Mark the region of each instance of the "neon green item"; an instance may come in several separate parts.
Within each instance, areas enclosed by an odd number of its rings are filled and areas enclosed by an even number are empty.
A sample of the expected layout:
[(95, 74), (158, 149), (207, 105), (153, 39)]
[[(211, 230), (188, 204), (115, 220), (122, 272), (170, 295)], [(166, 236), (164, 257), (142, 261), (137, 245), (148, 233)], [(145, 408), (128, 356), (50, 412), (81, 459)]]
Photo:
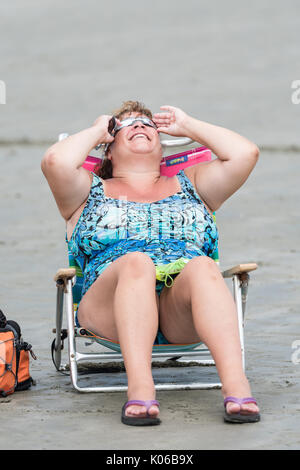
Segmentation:
[[(166, 287), (170, 287), (172, 286), (174, 281), (171, 275), (180, 273), (186, 264), (186, 263), (191, 260), (184, 258), (180, 258), (172, 262), (167, 264), (157, 265), (156, 268), (156, 279), (161, 280), (159, 281), (164, 281)], [(170, 279), (171, 283), (167, 283)]]

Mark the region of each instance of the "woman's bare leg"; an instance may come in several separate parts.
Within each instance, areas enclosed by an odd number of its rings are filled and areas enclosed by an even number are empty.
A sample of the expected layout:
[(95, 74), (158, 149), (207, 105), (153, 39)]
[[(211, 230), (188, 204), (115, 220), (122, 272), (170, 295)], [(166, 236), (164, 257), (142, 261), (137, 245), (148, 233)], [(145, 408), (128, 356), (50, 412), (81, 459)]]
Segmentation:
[[(249, 384), (243, 369), (241, 348), (238, 327), (236, 308), (233, 298), (215, 262), (206, 256), (191, 259), (175, 279), (172, 287), (163, 289), (160, 299), (160, 328), (167, 339), (172, 342), (186, 342), (203, 341), (210, 350), (215, 361), (222, 385), (223, 396), (250, 397), (251, 393)], [(244, 412), (258, 412), (258, 407), (253, 404), (246, 404), (241, 406)], [(232, 413), (240, 411), (240, 406), (233, 403), (228, 403), (227, 412)]]
[[(155, 389), (151, 370), (152, 348), (158, 327), (158, 306), (155, 289), (155, 267), (150, 257), (144, 253), (134, 252), (124, 255), (112, 263), (99, 277), (86, 293), (80, 304), (78, 318), (80, 324), (96, 333), (112, 340), (119, 341), (124, 360), (128, 381), (128, 400), (150, 400), (155, 398)], [(126, 416), (146, 416), (146, 408), (137, 405), (126, 408)], [(158, 416), (158, 406), (152, 406), (149, 410), (149, 415)]]

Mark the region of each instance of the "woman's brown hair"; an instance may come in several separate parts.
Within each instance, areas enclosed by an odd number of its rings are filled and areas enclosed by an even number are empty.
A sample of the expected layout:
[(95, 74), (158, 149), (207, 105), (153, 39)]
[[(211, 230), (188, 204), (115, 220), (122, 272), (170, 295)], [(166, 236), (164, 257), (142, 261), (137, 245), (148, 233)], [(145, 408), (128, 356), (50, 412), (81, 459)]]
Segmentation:
[[(135, 113), (148, 117), (150, 119), (152, 119), (152, 114), (150, 110), (146, 108), (144, 104), (138, 101), (129, 101), (131, 100), (123, 102), (122, 106), (114, 111), (113, 114), (115, 117), (121, 120), (123, 116), (128, 114)], [(99, 166), (95, 168), (94, 172), (98, 175), (103, 179), (112, 178), (112, 163), (108, 158), (104, 158), (101, 167)]]

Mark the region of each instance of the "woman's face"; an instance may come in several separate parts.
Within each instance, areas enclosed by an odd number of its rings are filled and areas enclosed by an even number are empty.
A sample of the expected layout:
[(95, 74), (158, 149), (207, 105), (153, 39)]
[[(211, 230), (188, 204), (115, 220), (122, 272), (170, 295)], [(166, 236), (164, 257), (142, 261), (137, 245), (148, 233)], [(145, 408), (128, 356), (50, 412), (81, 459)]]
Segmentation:
[[(142, 121), (135, 121), (132, 125), (121, 128), (116, 134), (115, 139), (109, 150), (108, 157), (110, 153), (113, 156), (117, 155), (151, 154), (162, 157), (162, 149), (158, 132), (155, 127), (146, 126)], [(131, 113), (131, 114), (122, 116), (121, 122), (130, 117), (145, 117), (147, 116), (142, 116), (137, 113)]]

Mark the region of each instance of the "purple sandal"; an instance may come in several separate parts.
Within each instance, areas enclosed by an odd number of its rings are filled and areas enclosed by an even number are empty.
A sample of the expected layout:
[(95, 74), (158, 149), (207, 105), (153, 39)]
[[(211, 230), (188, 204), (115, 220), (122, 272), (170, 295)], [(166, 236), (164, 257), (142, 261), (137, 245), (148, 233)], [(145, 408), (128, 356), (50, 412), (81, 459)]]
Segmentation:
[(229, 402), (235, 403), (241, 406), (243, 404), (249, 403), (253, 403), (257, 405), (257, 401), (252, 397), (242, 398), (238, 398), (230, 396), (226, 398), (225, 397), (224, 403), (225, 411), (224, 418), (225, 422), (236, 423), (251, 423), (260, 421), (260, 414), (258, 413), (250, 413), (246, 414), (236, 413), (227, 413), (226, 408), (226, 404)]
[[(121, 421), (125, 424), (134, 426), (138, 426), (157, 425), (161, 423), (161, 421), (159, 418), (150, 416), (148, 412), (149, 408), (153, 405), (159, 406), (159, 402), (156, 400), (148, 400), (144, 401), (140, 400), (132, 400), (127, 402), (123, 405), (122, 412)], [(126, 408), (133, 405), (145, 406), (147, 411), (147, 417), (140, 417), (126, 416), (125, 413)]]

